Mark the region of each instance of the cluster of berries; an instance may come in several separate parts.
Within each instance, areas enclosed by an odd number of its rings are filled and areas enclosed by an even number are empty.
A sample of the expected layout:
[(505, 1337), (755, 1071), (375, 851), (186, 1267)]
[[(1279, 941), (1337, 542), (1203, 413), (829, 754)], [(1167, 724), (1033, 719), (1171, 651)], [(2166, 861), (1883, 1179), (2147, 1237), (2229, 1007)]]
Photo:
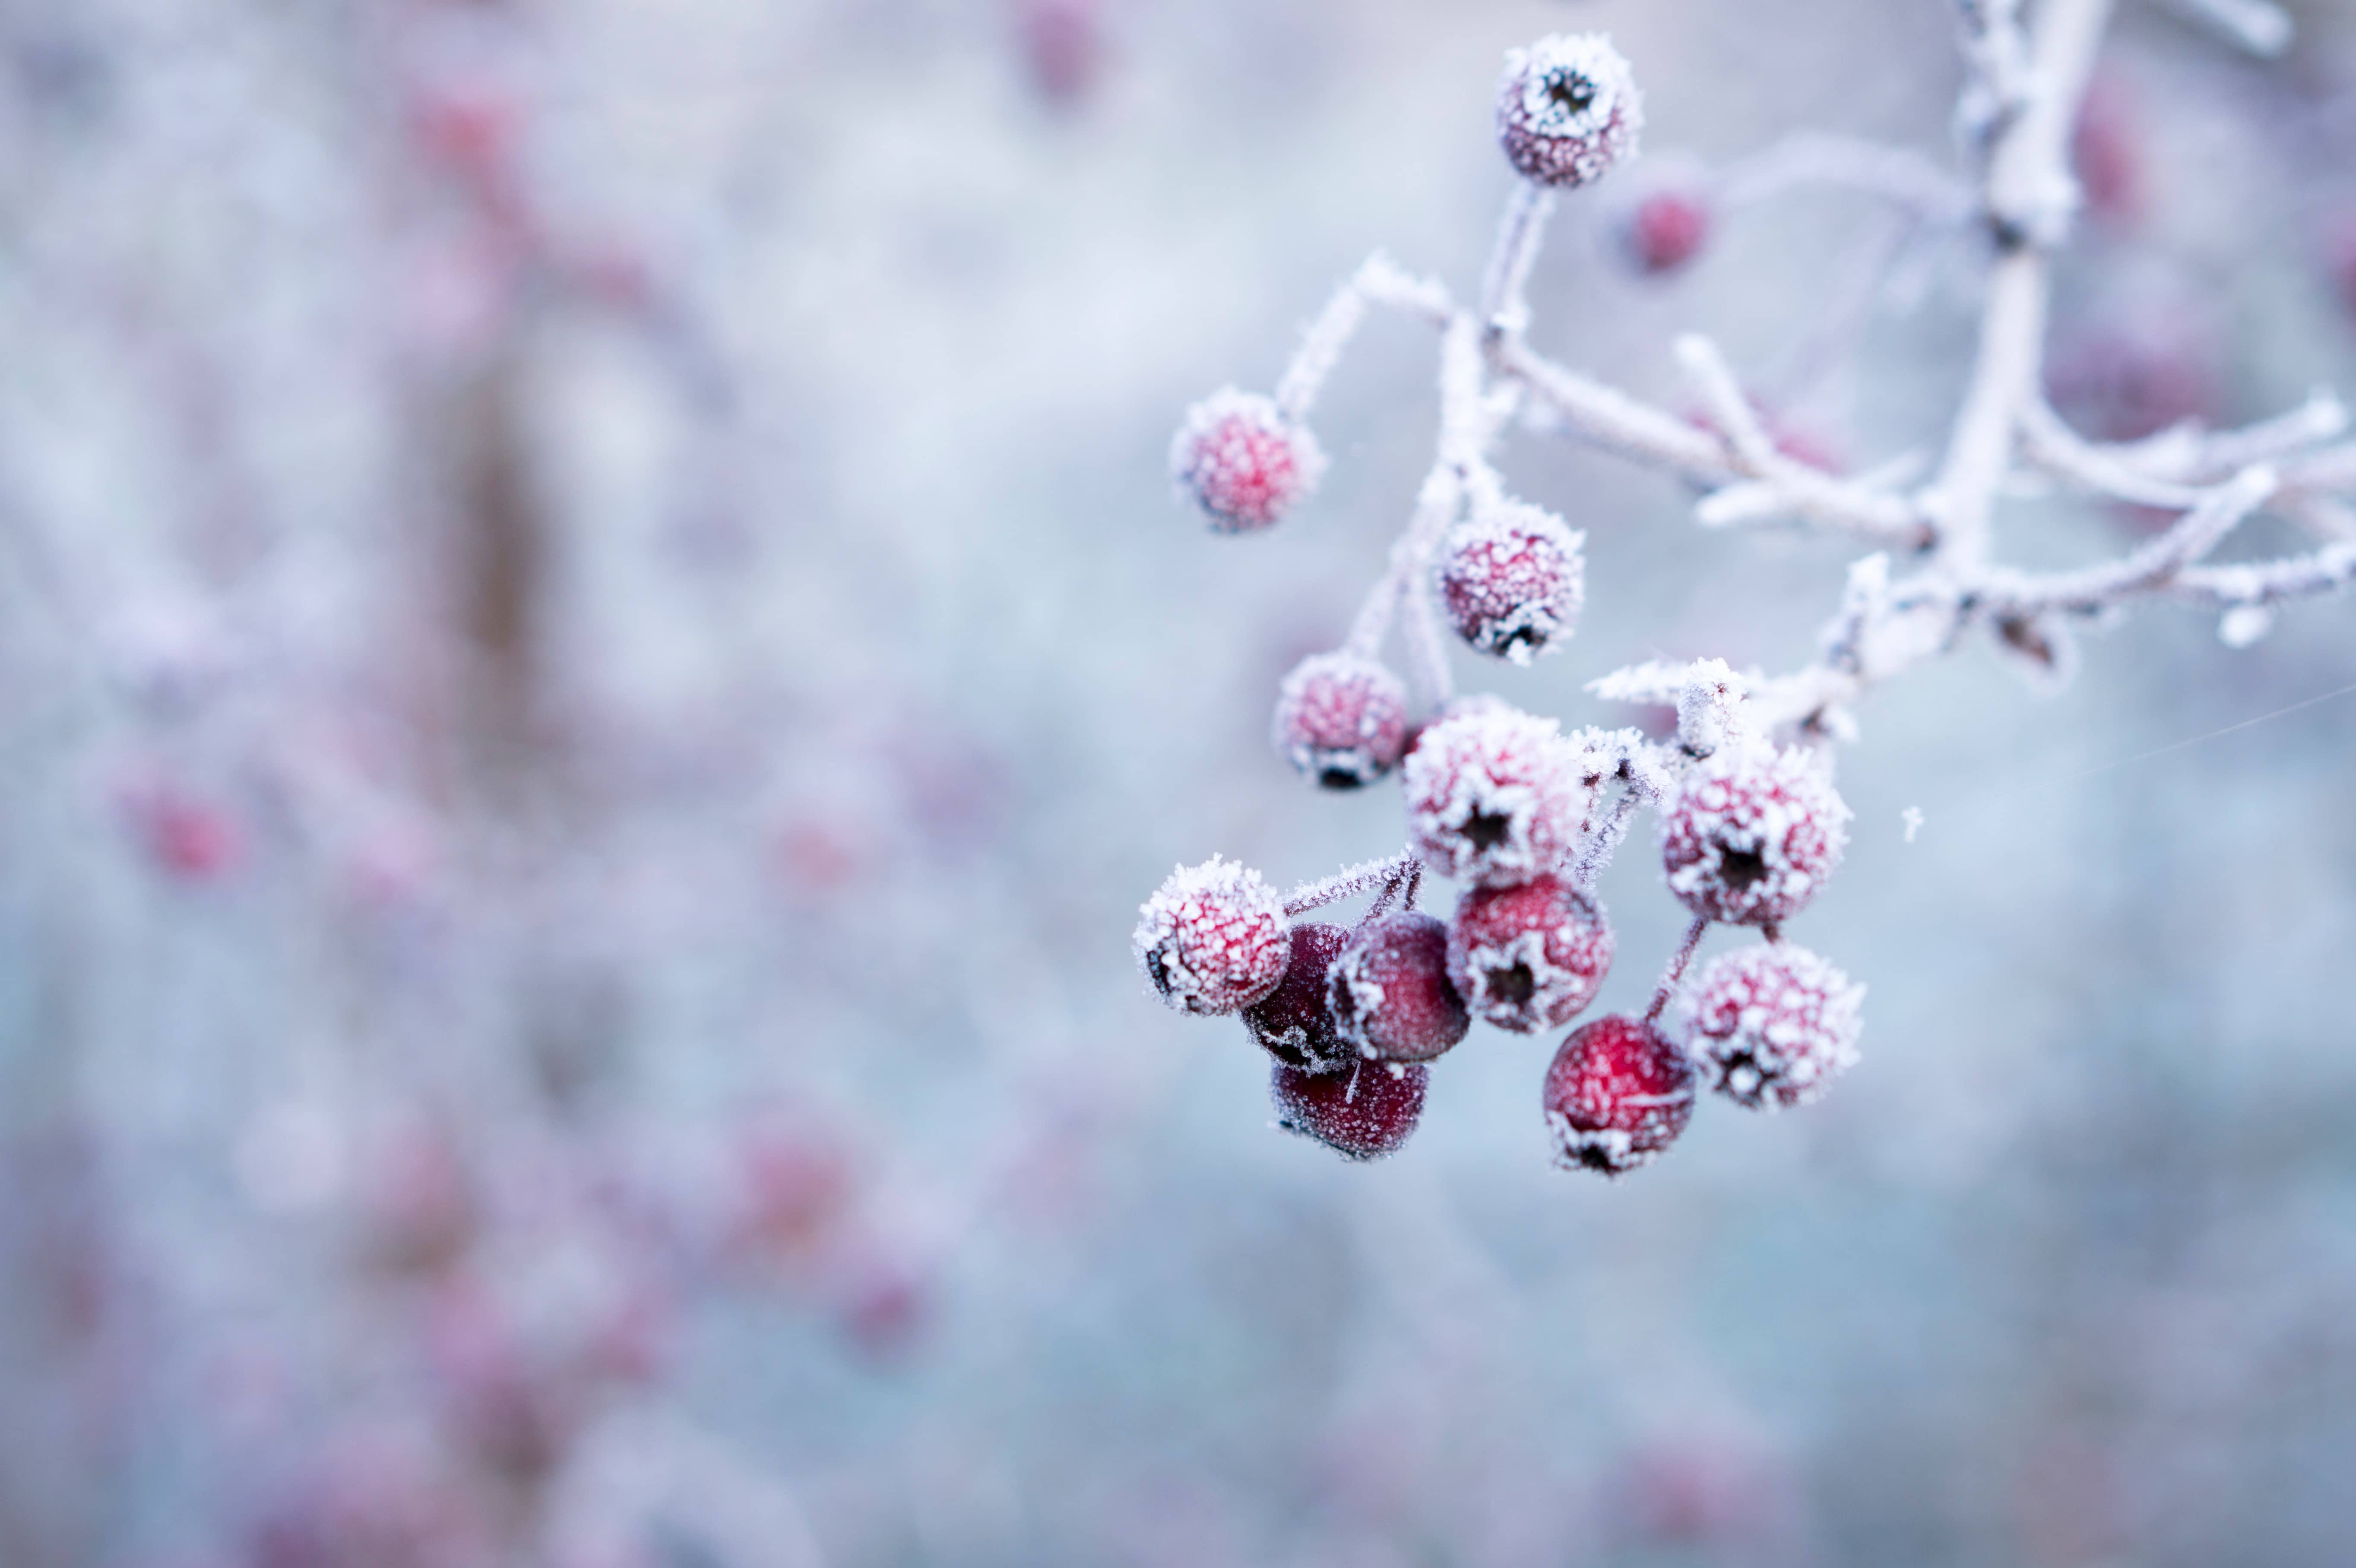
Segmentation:
[[(1378, 869), (1280, 897), (1254, 869), (1219, 859), (1176, 871), (1143, 907), (1134, 948), (1149, 981), (1170, 1006), (1194, 1016), (1237, 1014), (1272, 1060), (1281, 1124), (1358, 1159), (1398, 1148), (1421, 1115), (1430, 1063), (1461, 1043), (1475, 1019), (1522, 1035), (1564, 1028), (1596, 999), (1615, 956), (1612, 929), (1592, 887), (1639, 805), (1656, 809), (1666, 882), (1696, 919), (1645, 1013), (1595, 1019), (1564, 1039), (1545, 1078), (1543, 1106), (1562, 1163), (1619, 1176), (1655, 1157), (1684, 1130), (1702, 1081), (1751, 1107), (1796, 1105), (1813, 1097), (1854, 1058), (1862, 990), (1823, 959), (1781, 941), (1780, 925), (1813, 898), (1842, 855), (1847, 813), (1815, 756), (1774, 750), (1742, 719), (1742, 683), (1713, 660), (1683, 677), (1676, 742), (1656, 746), (1633, 731), (1571, 732), (1492, 698), (1450, 699), (1445, 670), (1424, 670), (1438, 709), (1419, 727), (1406, 683), (1376, 656), (1391, 607), (1417, 593), (1476, 652), (1520, 664), (1559, 648), (1573, 632), (1585, 597), (1583, 537), (1546, 509), (1508, 496), (1476, 454), (1461, 460), (1447, 507), (1416, 524), (1344, 648), (1307, 657), (1281, 681), (1272, 729), (1276, 750), (1314, 784), (1349, 790), (1399, 773), (1412, 851)], [(1516, 171), (1540, 187), (1590, 183), (1633, 152), (1643, 112), (1628, 67), (1606, 39), (1555, 37), (1511, 56), (1497, 107), (1501, 147)], [(1218, 532), (1253, 532), (1273, 526), (1312, 492), (1326, 463), (1296, 385), (1275, 398), (1227, 388), (1189, 410), (1171, 452), (1177, 484)], [(1640, 207), (1636, 225), (1649, 271), (1681, 265), (1707, 233), (1707, 211)], [(1718, 958), (1680, 994), (1685, 964), (1712, 923), (1762, 927), (1769, 941)], [(1426, 871), (1465, 887), (1447, 922), (1414, 908)], [(1375, 888), (1375, 904), (1353, 928), (1294, 917)], [(1697, 199), (1666, 187), (1658, 200)]]

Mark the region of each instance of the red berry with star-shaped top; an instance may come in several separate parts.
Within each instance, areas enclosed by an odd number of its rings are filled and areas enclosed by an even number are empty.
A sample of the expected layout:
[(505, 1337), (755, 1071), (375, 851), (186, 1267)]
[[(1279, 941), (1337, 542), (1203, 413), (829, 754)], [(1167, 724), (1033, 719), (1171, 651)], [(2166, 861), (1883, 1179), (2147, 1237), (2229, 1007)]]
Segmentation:
[(1547, 874), (1515, 887), (1471, 890), (1459, 903), (1450, 933), (1449, 963), (1451, 976), (1474, 1015), (1501, 1029), (1525, 1033), (1562, 1026), (1594, 1000), (1615, 953), (1613, 931), (1600, 906), (1559, 877)]
[(1281, 1064), (1275, 1066), (1270, 1091), (1281, 1127), (1321, 1143), (1353, 1160), (1368, 1161), (1397, 1152), (1414, 1131), (1423, 1109), (1429, 1070), (1419, 1064), (1356, 1061), (1344, 1072), (1324, 1074), (1305, 1073)]
[(1344, 652), (1312, 655), (1290, 671), (1280, 688), (1271, 736), (1277, 750), (1306, 777), (1328, 789), (1352, 789), (1372, 782), (1396, 766), (1407, 744), (1408, 695), (1401, 679), (1376, 660)]
[(1661, 812), (1661, 843), (1669, 889), (1697, 916), (1730, 923), (1775, 924), (1789, 918), (1813, 900), (1843, 855), (1849, 813), (1818, 760), (1796, 749), (1778, 752), (1762, 743), (1726, 746), (1697, 763), (1680, 781)]
[(1435, 871), (1481, 886), (1513, 886), (1554, 870), (1574, 842), (1594, 791), (1582, 773), (1585, 753), (1559, 734), (1555, 723), (1498, 703), (1470, 709), (1423, 730), (1401, 771), (1410, 826), (1421, 859)]
[(1149, 980), (1170, 1007), (1194, 1016), (1214, 1016), (1236, 1012), (1269, 996), (1283, 979), (1290, 955), (1288, 921), (1280, 900), (1255, 869), (1215, 857), (1199, 866), (1178, 869), (1142, 907), (1133, 939), (1134, 952)]
[(1583, 537), (1546, 509), (1519, 501), (1499, 500), (1480, 507), (1450, 532), (1443, 543), (1436, 582), (1452, 625), (1468, 644), (1482, 652), (1526, 667), (1537, 655), (1557, 649), (1574, 631), (1584, 595)]
[(1173, 442), (1170, 458), (1173, 476), (1183, 492), (1203, 510), (1215, 531), (1252, 532), (1272, 526), (1314, 489), (1326, 464), (1321, 448), (1307, 428), (1286, 415), (1271, 399), (1228, 387), (1191, 407)]
[(1612, 1015), (1575, 1029), (1559, 1049), (1546, 1076), (1543, 1104), (1561, 1164), (1618, 1177), (1651, 1161), (1677, 1138), (1690, 1119), (1695, 1098), (1695, 1069), (1685, 1052), (1650, 1022), (1623, 1015)]
[(1282, 1064), (1311, 1074), (1336, 1072), (1354, 1060), (1354, 1048), (1342, 1038), (1328, 1000), (1328, 973), (1333, 963), (1349, 942), (1350, 933), (1336, 924), (1304, 923), (1292, 926), (1287, 969), (1271, 994), (1243, 1011), (1242, 1018), (1254, 1040)]
[(1864, 988), (1819, 955), (1780, 941), (1731, 951), (1711, 961), (1687, 992), (1681, 1008), (1684, 1038), (1702, 1073), (1718, 1092), (1751, 1108), (1794, 1107), (1812, 1102), (1857, 1060)]
[(1540, 186), (1566, 188), (1587, 185), (1634, 154), (1644, 120), (1642, 100), (1628, 63), (1604, 35), (1556, 35), (1543, 37), (1526, 49), (1510, 50), (1499, 91), (1497, 124), (1501, 145), (1515, 171)]
[(1461, 1041), (1470, 1026), (1467, 1009), (1448, 975), (1448, 926), (1423, 913), (1401, 912), (1374, 920), (1357, 932), (1331, 966), (1328, 999), (1342, 1037), (1366, 1057), (1393, 1061), (1424, 1061), (1438, 1057)]

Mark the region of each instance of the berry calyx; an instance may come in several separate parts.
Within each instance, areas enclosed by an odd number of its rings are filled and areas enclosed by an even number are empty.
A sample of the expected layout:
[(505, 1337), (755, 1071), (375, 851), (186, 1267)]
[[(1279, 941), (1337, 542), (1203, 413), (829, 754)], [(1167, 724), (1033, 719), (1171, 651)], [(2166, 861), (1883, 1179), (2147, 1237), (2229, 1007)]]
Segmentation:
[(1570, 636), (1584, 601), (1582, 537), (1552, 514), (1529, 503), (1505, 500), (1479, 509), (1451, 531), (1443, 544), (1438, 582), (1441, 600), (1457, 632), (1477, 650), (1525, 667)]
[(1415, 1129), (1423, 1108), (1429, 1071), (1421, 1065), (1359, 1061), (1344, 1072), (1311, 1075), (1279, 1063), (1272, 1072), (1271, 1094), (1281, 1127), (1314, 1140), (1353, 1160), (1365, 1161), (1386, 1157), (1401, 1147)]
[(1558, 1050), (1546, 1077), (1543, 1102), (1561, 1164), (1619, 1177), (1652, 1160), (1676, 1140), (1690, 1119), (1695, 1099), (1695, 1070), (1685, 1052), (1647, 1021), (1614, 1014), (1590, 1022), (1572, 1033)]
[(1320, 923), (1304, 923), (1292, 926), (1287, 966), (1280, 983), (1264, 999), (1243, 1010), (1243, 1020), (1254, 1040), (1281, 1064), (1311, 1074), (1340, 1071), (1355, 1059), (1354, 1048), (1341, 1037), (1328, 1000), (1328, 969), (1351, 939), (1344, 927)]
[(1204, 511), (1215, 531), (1253, 532), (1273, 525), (1314, 489), (1326, 464), (1322, 449), (1307, 428), (1286, 416), (1270, 398), (1228, 387), (1199, 401), (1189, 410), (1171, 446), (1170, 464), (1178, 486)]
[(1234, 1013), (1268, 997), (1284, 977), (1290, 951), (1283, 903), (1255, 869), (1215, 857), (1199, 866), (1178, 869), (1141, 907), (1132, 945), (1140, 964), (1159, 995), (1175, 1009), (1196, 1017)]
[(1643, 122), (1642, 100), (1627, 61), (1603, 35), (1557, 35), (1543, 37), (1526, 49), (1510, 51), (1499, 91), (1497, 126), (1502, 147), (1515, 171), (1538, 185), (1564, 188), (1587, 185), (1634, 153)]
[(1342, 1036), (1366, 1057), (1391, 1061), (1424, 1061), (1438, 1057), (1461, 1041), (1470, 1027), (1466, 1006), (1449, 976), (1449, 930), (1441, 922), (1423, 913), (1401, 912), (1373, 921), (1359, 931), (1331, 965), (1328, 991), (1331, 1011)]
[(1449, 970), (1455, 986), (1474, 1015), (1499, 1028), (1522, 1034), (1561, 1026), (1591, 1003), (1610, 968), (1614, 951), (1614, 933), (1600, 907), (1558, 876), (1546, 875), (1516, 887), (1472, 890), (1459, 903), (1449, 936)]
[(1512, 886), (1553, 870), (1571, 847), (1592, 792), (1580, 771), (1584, 755), (1559, 734), (1555, 723), (1498, 703), (1472, 708), (1424, 729), (1401, 769), (1410, 824), (1419, 851), (1432, 870), (1481, 886)]
[(1711, 1087), (1745, 1106), (1756, 1108), (1796, 1107), (1815, 1100), (1857, 1060), (1864, 988), (1823, 957), (1787, 943), (1768, 943), (1727, 953), (1709, 963), (1687, 994), (1682, 1008), (1685, 1040)]
[(1844, 853), (1849, 813), (1818, 762), (1798, 749), (1778, 752), (1756, 743), (1728, 746), (1697, 762), (1678, 784), (1661, 814), (1661, 839), (1667, 882), (1672, 891), (1697, 916), (1730, 923), (1772, 924), (1785, 921), (1813, 900)]
[(1396, 766), (1407, 744), (1407, 689), (1398, 677), (1377, 661), (1344, 652), (1312, 655), (1290, 671), (1280, 688), (1272, 729), (1274, 747), (1306, 777), (1328, 789), (1354, 789), (1374, 781)]

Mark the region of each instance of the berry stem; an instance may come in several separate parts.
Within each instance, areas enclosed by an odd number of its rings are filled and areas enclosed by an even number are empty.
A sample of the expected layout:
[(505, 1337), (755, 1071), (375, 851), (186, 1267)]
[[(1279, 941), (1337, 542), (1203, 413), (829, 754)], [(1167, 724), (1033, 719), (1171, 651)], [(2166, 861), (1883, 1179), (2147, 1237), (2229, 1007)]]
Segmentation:
[(1358, 863), (1322, 880), (1299, 885), (1288, 893), (1281, 907), (1289, 918), (1395, 882), (1419, 864), (1412, 850), (1387, 859)]
[(1546, 226), (1554, 208), (1555, 191), (1525, 179), (1516, 185), (1508, 201), (1486, 272), (1480, 315), (1487, 330), (1517, 338), (1527, 327), (1530, 314), (1526, 296), (1527, 281), (1543, 241)]
[(1707, 917), (1697, 916), (1691, 923), (1684, 940), (1665, 968), (1644, 1020), (1648, 1026), (1655, 1023), (1665, 1010), (1677, 985), (1711, 923)]

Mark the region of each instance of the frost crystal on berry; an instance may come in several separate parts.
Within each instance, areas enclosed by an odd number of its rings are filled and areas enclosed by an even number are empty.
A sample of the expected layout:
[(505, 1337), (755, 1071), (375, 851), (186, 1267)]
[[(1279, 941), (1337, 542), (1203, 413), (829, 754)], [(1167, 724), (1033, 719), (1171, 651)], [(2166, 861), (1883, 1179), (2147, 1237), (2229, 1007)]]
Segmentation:
[(1361, 1161), (1380, 1158), (1401, 1147), (1414, 1130), (1423, 1109), (1429, 1070), (1420, 1065), (1359, 1061), (1346, 1072), (1325, 1074), (1304, 1073), (1280, 1064), (1272, 1072), (1271, 1094), (1281, 1127), (1321, 1143), (1349, 1158)]
[(1503, 149), (1515, 171), (1539, 185), (1567, 188), (1590, 183), (1634, 153), (1643, 121), (1642, 99), (1628, 64), (1604, 35), (1557, 35), (1543, 37), (1525, 50), (1510, 50), (1499, 93), (1497, 125)]
[(1255, 869), (1215, 857), (1199, 866), (1177, 869), (1141, 909), (1132, 944), (1139, 962), (1158, 993), (1176, 1010), (1202, 1017), (1233, 1013), (1269, 995), (1283, 978), (1290, 952), (1282, 902)]
[(1582, 537), (1552, 514), (1527, 503), (1506, 500), (1478, 509), (1446, 537), (1438, 578), (1440, 597), (1458, 633), (1477, 650), (1525, 666), (1569, 637), (1584, 600)]
[(1314, 489), (1326, 464), (1321, 448), (1308, 429), (1285, 416), (1271, 399), (1228, 387), (1191, 407), (1172, 443), (1170, 464), (1178, 485), (1206, 515), (1215, 530), (1248, 533), (1269, 527)]
[(1675, 1043), (1648, 1023), (1624, 1015), (1612, 1015), (1585, 1025), (1567, 1038), (1551, 1063), (1545, 1082), (1544, 1107), (1562, 1163), (1617, 1177), (1648, 1162), (1676, 1140), (1690, 1119), (1695, 1099), (1695, 1073), (1692, 1062)]
[(1500, 704), (1464, 712), (1425, 729), (1401, 771), (1412, 831), (1426, 863), (1439, 872), (1482, 886), (1510, 886), (1553, 870), (1572, 844), (1592, 792), (1581, 773), (1584, 753), (1558, 734), (1555, 723)]
[(1842, 858), (1849, 813), (1817, 761), (1797, 749), (1778, 753), (1760, 744), (1729, 746), (1695, 763), (1663, 810), (1661, 832), (1665, 868), (1670, 890), (1697, 915), (1732, 923), (1770, 924), (1788, 919), (1811, 901)]
[(1391, 770), (1405, 750), (1407, 732), (1407, 692), (1401, 680), (1380, 662), (1344, 652), (1313, 655), (1294, 667), (1280, 685), (1271, 736), (1277, 750), (1304, 775), (1329, 789), (1358, 788)]
[(1609, 970), (1614, 950), (1614, 936), (1601, 909), (1561, 879), (1550, 875), (1511, 888), (1472, 890), (1459, 902), (1449, 937), (1449, 973), (1472, 1010), (1486, 1022), (1511, 1031), (1527, 1033), (1565, 1024), (1591, 1002)]
[(1684, 1035), (1705, 1076), (1719, 1092), (1751, 1108), (1795, 1107), (1814, 1100), (1857, 1059), (1864, 988), (1823, 957), (1785, 942), (1751, 946), (1721, 955), (1708, 965), (1683, 999)]
[(1358, 933), (1331, 966), (1329, 1002), (1341, 1035), (1365, 1056), (1393, 1061), (1423, 1061), (1438, 1057), (1461, 1041), (1470, 1026), (1465, 1004), (1449, 976), (1447, 925), (1428, 915), (1408, 912), (1376, 920)]
[(1292, 928), (1286, 967), (1280, 984), (1264, 999), (1243, 1010), (1244, 1022), (1254, 1040), (1278, 1061), (1295, 1070), (1314, 1073), (1333, 1072), (1354, 1060), (1352, 1047), (1341, 1038), (1328, 999), (1328, 969), (1349, 941), (1349, 932), (1337, 925), (1306, 922)]

